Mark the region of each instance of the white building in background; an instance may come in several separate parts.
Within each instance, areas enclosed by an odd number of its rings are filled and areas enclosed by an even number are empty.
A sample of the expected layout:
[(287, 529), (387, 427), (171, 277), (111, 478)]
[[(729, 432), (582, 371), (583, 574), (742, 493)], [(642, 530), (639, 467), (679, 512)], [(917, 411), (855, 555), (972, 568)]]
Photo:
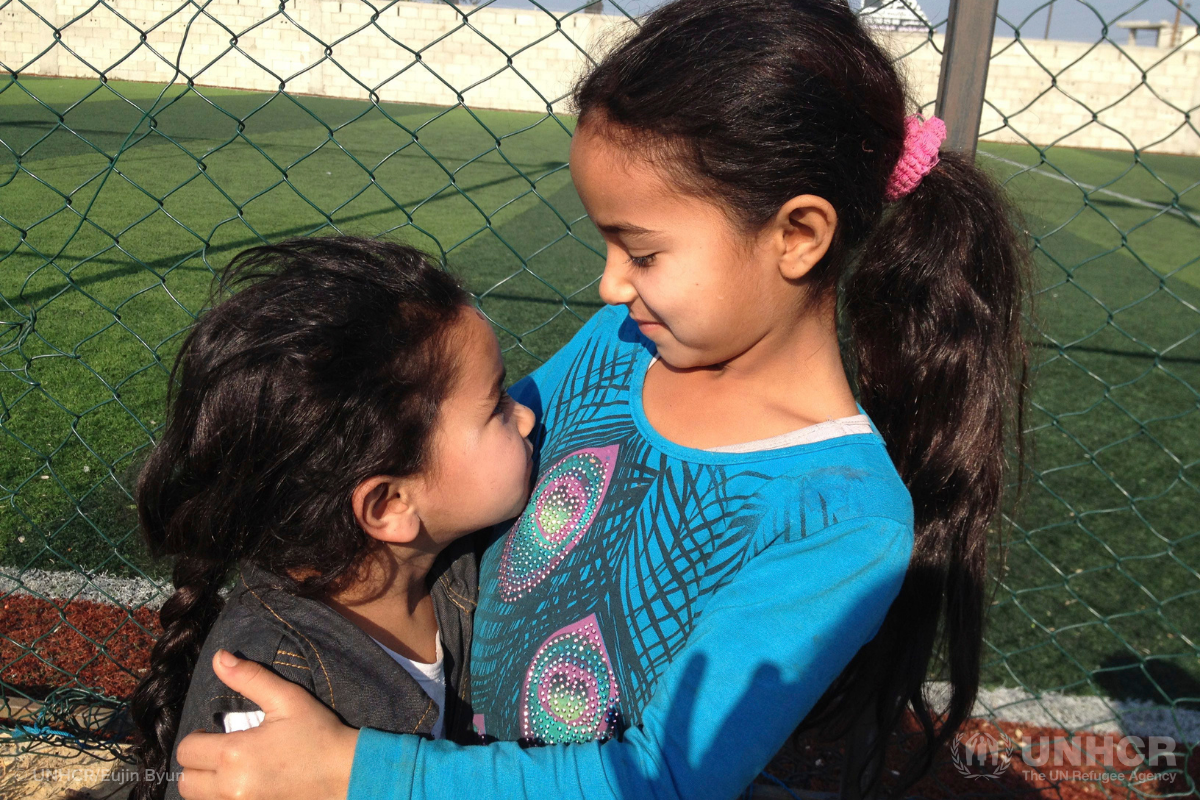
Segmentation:
[(930, 27), (929, 20), (920, 7), (918, 0), (859, 0), (860, 4), (859, 13), (864, 23), (868, 27), (893, 31), (914, 32), (927, 32)]

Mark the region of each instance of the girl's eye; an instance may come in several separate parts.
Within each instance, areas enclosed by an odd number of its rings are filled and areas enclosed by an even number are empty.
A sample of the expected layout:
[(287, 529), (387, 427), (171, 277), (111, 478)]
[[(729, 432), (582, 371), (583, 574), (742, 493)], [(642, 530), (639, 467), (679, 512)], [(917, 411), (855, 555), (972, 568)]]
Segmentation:
[(630, 256), (629, 263), (636, 268), (645, 268), (652, 265), (656, 253), (652, 253), (644, 256)]
[(494, 410), (494, 414), (498, 415), (503, 413), (508, 408), (512, 405), (513, 402), (511, 397), (507, 391), (502, 391), (498, 402)]

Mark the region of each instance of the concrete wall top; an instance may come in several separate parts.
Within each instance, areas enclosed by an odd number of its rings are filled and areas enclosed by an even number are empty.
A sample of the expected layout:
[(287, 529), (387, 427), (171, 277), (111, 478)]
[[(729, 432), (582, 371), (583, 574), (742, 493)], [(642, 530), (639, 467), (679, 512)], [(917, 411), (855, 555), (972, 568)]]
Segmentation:
[[(293, 0), (280, 9), (279, 0), (213, 0), (200, 8), (165, 0), (27, 0), (0, 8), (0, 61), (19, 74), (186, 83), (239, 89), (290, 92), (383, 101), (544, 112), (569, 112), (566, 99), (575, 80), (633, 25), (622, 15), (577, 13), (561, 19), (532, 10), (397, 1), (377, 10), (359, 0)], [(1086, 147), (1138, 148), (1200, 155), (1200, 137), (1192, 126), (1191, 113), (1200, 103), (1200, 38), (1193, 37), (1178, 48), (1148, 47), (1121, 43), (1002, 38), (994, 39), (982, 131), (988, 139)], [(936, 96), (944, 36), (937, 34), (875, 32), (906, 79), (915, 107), (929, 112)]]

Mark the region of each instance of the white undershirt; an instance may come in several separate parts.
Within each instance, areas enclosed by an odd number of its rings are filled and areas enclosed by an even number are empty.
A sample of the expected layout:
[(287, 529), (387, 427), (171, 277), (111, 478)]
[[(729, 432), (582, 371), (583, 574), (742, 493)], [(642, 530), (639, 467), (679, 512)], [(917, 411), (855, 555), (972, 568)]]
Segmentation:
[[(778, 449), (823, 441), (849, 435), (869, 434), (874, 431), (869, 419), (864, 413), (845, 417), (833, 419), (774, 436), (748, 442), (702, 449), (708, 452), (727, 453), (747, 453)], [(652, 359), (647, 371), (659, 360), (656, 354)]]
[[(438, 707), (438, 717), (431, 730), (431, 735), (436, 739), (444, 738), (444, 716), (445, 694), (444, 661), (440, 635), (436, 638), (436, 661), (432, 663), (422, 663), (407, 658), (373, 639), (383, 650), (415, 679), (422, 689)], [(259, 726), (265, 717), (264, 712), (260, 710), (244, 712), (228, 712), (224, 714), (222, 722), (226, 733), (246, 730)]]
[(444, 725), (445, 685), (443, 652), (439, 634), (436, 640), (436, 661), (432, 663), (419, 662), (409, 659), (390, 649), (376, 640), (377, 644), (415, 679), (422, 689), (434, 702), (438, 708), (438, 717), (431, 730), (431, 735), (436, 739), (444, 738)]

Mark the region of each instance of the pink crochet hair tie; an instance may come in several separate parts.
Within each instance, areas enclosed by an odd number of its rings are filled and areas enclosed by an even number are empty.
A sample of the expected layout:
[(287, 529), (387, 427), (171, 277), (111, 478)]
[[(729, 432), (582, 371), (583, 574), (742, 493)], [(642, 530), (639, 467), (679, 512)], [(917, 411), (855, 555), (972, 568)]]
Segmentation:
[(893, 171), (885, 192), (885, 201), (893, 202), (909, 194), (933, 168), (939, 161), (938, 151), (947, 134), (944, 121), (934, 116), (925, 121), (920, 115), (913, 115), (905, 118), (905, 138), (902, 153)]

